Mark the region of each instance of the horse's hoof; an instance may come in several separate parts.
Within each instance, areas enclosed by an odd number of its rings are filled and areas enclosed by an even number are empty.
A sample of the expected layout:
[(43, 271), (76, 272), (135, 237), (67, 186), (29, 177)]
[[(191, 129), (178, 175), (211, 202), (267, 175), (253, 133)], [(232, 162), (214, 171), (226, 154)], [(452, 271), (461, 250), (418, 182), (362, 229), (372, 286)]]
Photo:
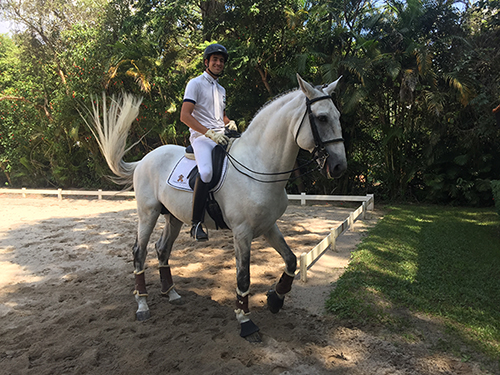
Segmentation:
[(177, 298), (175, 299), (170, 299), (169, 302), (170, 304), (178, 306), (183, 305), (185, 304), (185, 300), (182, 298)]
[(161, 292), (161, 295), (164, 297), (168, 297), (170, 303), (176, 305), (180, 305), (184, 304), (184, 300), (182, 298), (176, 291), (173, 287), (167, 292)]
[(246, 340), (251, 343), (261, 343), (262, 341), (261, 337), (259, 333), (260, 332), (256, 332), (248, 336), (244, 337), (245, 339)]
[(247, 321), (242, 323), (241, 324), (241, 329), (240, 336), (246, 339), (247, 341), (256, 343), (262, 341), (259, 332), (258, 334), (259, 329), (257, 325), (256, 325), (250, 320)]
[(136, 316), (138, 321), (145, 321), (149, 319), (151, 317), (149, 309), (145, 311), (138, 311), (136, 312)]
[(272, 290), (270, 290), (267, 294), (267, 303), (269, 311), (274, 314), (278, 313), (283, 306), (284, 302), (284, 296), (282, 297), (279, 296), (276, 291)]

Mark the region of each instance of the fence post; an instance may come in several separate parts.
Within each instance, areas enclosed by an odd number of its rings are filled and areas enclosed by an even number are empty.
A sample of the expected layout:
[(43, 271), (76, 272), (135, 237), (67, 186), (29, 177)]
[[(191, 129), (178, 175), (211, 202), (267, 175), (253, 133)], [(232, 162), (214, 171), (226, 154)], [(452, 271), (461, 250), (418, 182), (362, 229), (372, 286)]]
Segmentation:
[(362, 202), (362, 219), (365, 220), (366, 218), (366, 201)]
[(26, 198), (26, 189), (24, 186), (22, 189), (22, 197), (25, 198)]
[(368, 209), (370, 211), (374, 210), (374, 194), (367, 194), (367, 197), (369, 197), (368, 204), (367, 210)]
[(62, 200), (62, 188), (58, 188), (58, 200)]
[(98, 200), (102, 200), (102, 189), (98, 189)]
[(306, 260), (307, 254), (308, 253), (304, 252), (300, 255), (300, 278), (303, 283), (307, 282), (307, 264)]
[(306, 205), (306, 194), (307, 193), (303, 192), (301, 194), (301, 205), (304, 206)]

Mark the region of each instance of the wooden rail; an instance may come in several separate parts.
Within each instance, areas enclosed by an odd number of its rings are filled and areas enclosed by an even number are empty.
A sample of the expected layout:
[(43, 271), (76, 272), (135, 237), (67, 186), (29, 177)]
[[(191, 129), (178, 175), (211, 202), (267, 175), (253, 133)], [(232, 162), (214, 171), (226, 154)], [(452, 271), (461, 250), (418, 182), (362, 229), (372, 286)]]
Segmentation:
[(364, 219), (366, 218), (366, 211), (374, 209), (374, 195), (367, 195), (367, 197), (357, 209), (350, 213), (348, 218), (347, 218), (337, 227), (331, 229), (329, 234), (317, 245), (311, 251), (302, 253), (299, 260), (299, 269), (296, 274), (300, 274), (300, 280), (307, 283), (307, 270), (311, 268), (312, 266), (325, 252), (329, 248), (335, 249), (336, 239), (346, 231), (353, 227), (354, 223), (360, 216)]
[(129, 197), (135, 197), (135, 193), (132, 191), (104, 191), (101, 189), (95, 191), (91, 190), (75, 190), (53, 189), (26, 189), (28, 188), (15, 189), (1, 188), (0, 193), (9, 194), (22, 194), (23, 197), (25, 197), (29, 194), (46, 195), (57, 195), (59, 200), (63, 200), (63, 195), (70, 196), (77, 196), (81, 195), (88, 196), (97, 196), (99, 200), (104, 196)]

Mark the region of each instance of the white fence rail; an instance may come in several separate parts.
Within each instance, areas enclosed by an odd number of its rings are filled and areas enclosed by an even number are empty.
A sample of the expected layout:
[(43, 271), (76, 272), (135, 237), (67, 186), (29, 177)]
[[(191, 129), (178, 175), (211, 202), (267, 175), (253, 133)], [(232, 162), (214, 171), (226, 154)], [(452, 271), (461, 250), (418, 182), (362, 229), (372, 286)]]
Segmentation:
[(63, 200), (63, 195), (70, 196), (77, 196), (81, 195), (86, 196), (97, 196), (99, 200), (104, 196), (127, 197), (135, 197), (135, 193), (132, 191), (104, 191), (100, 189), (96, 191), (78, 190), (64, 190), (60, 188), (58, 189), (26, 189), (28, 188), (15, 189), (1, 188), (0, 193), (11, 194), (22, 194), (23, 197), (25, 197), (29, 194), (44, 195), (57, 195), (59, 200)]
[[(62, 199), (64, 195), (71, 196), (76, 196), (80, 195), (89, 196), (98, 196), (98, 199), (102, 199), (103, 196), (111, 196), (122, 197), (126, 196), (133, 197), (136, 195), (133, 191), (103, 191), (102, 189), (91, 191), (93, 190), (67, 190), (59, 188), (60, 189), (32, 189), (24, 188), (18, 189), (0, 188), (0, 194), (22, 194), (24, 198), (27, 194), (48, 195), (57, 195), (59, 199)], [(358, 196), (322, 195), (308, 195), (305, 193), (301, 193), (300, 195), (288, 194), (288, 200), (300, 200), (302, 205), (305, 205), (307, 201), (340, 201), (347, 202), (345, 201), (364, 202), (373, 201), (373, 194), (368, 194), (365, 196)], [(369, 210), (373, 209), (373, 207), (367, 209)]]
[[(297, 272), (303, 282), (307, 282), (307, 271), (324, 252), (329, 248), (335, 249), (335, 240), (347, 230), (353, 227), (354, 222), (361, 216), (365, 220), (366, 212), (374, 209), (374, 194), (369, 194), (362, 196), (307, 195), (303, 193), (299, 195), (288, 195), (288, 200), (300, 200), (302, 205), (305, 205), (307, 201), (340, 201), (344, 202), (353, 201), (362, 203), (356, 210), (350, 213), (348, 218), (341, 223), (338, 227), (332, 228), (329, 234), (317, 245), (312, 250), (301, 254), (299, 268)], [(28, 188), (16, 189), (0, 188), (0, 194), (21, 194), (25, 198), (28, 194), (47, 195), (57, 195), (59, 200), (63, 200), (63, 195), (70, 196), (77, 196), (81, 195), (88, 196), (96, 196), (101, 200), (103, 196), (126, 197), (135, 197), (134, 191), (104, 191), (100, 189), (96, 191), (79, 190), (47, 189), (26, 189)]]
[[(366, 211), (374, 209), (374, 194), (370, 194), (365, 197), (357, 196), (343, 196), (343, 201), (347, 201), (351, 200), (356, 201), (362, 201), (362, 204), (354, 211), (350, 213), (348, 218), (335, 228), (331, 229), (329, 234), (317, 245), (311, 251), (302, 253), (300, 257), (298, 274), (300, 274), (300, 280), (307, 283), (307, 271), (324, 253), (329, 248), (335, 249), (336, 239), (346, 231), (354, 226), (354, 222), (361, 216), (364, 220), (366, 217)], [(337, 201), (341, 199), (333, 199)]]

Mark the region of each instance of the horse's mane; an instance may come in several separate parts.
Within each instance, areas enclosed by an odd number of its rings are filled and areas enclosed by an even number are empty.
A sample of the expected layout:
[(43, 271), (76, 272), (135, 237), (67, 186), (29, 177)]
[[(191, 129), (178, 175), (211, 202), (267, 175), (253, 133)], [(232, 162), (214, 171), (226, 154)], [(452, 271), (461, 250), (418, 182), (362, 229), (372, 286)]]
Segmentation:
[[(248, 126), (250, 126), (255, 118), (265, 109), (284, 97), (295, 92), (300, 91), (300, 89), (299, 88), (295, 88), (283, 92), (272, 98), (265, 103), (255, 114), (252, 118)], [(314, 87), (320, 91), (328, 85), (318, 85)]]
[(266, 102), (255, 114), (252, 118), (248, 126), (249, 128), (253, 122), (254, 119), (265, 109), (284, 97), (291, 93), (299, 91), (298, 87), (293, 89), (289, 90), (279, 94)]

